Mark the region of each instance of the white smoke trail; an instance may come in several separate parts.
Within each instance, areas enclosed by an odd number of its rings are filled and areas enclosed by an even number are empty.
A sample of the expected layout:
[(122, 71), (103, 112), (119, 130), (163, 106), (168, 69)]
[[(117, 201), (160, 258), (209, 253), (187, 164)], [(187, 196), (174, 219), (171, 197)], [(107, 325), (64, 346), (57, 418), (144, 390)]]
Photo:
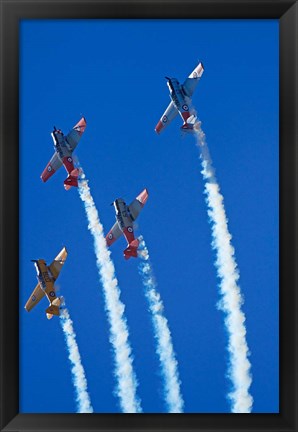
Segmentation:
[(170, 413), (182, 413), (184, 404), (180, 389), (180, 384), (177, 361), (175, 357), (171, 335), (167, 320), (163, 313), (164, 308), (163, 303), (157, 290), (157, 285), (154, 276), (150, 260), (149, 253), (142, 235), (139, 238), (140, 241), (139, 256), (142, 260), (139, 265), (139, 271), (142, 277), (143, 284), (145, 288), (145, 295), (148, 301), (151, 314), (154, 331), (154, 335), (157, 343), (156, 351), (158, 355), (164, 380), (165, 390), (165, 399)]
[(79, 182), (79, 194), (84, 205), (88, 221), (88, 227), (93, 237), (97, 265), (104, 292), (105, 306), (110, 326), (110, 341), (113, 347), (115, 358), (115, 374), (117, 381), (117, 388), (116, 393), (120, 400), (120, 404), (121, 408), (124, 413), (135, 413), (142, 412), (139, 400), (136, 393), (137, 382), (133, 368), (133, 362), (126, 319), (124, 315), (124, 311), (125, 307), (120, 299), (120, 291), (115, 274), (115, 269), (108, 250), (103, 232), (103, 227), (100, 222), (98, 212), (91, 194), (89, 186), (82, 168), (80, 168), (81, 172)]
[(93, 413), (93, 410), (90, 399), (87, 389), (87, 382), (78, 347), (76, 340), (76, 335), (73, 328), (73, 323), (66, 308), (63, 308), (60, 312), (60, 321), (64, 334), (68, 350), (68, 356), (72, 366), (71, 371), (73, 379), (73, 383), (75, 388), (76, 393), (77, 411), (79, 413)]
[(229, 232), (227, 219), (224, 206), (223, 197), (220, 192), (220, 188), (217, 181), (206, 141), (205, 135), (201, 128), (201, 124), (199, 121), (195, 126), (195, 134), (201, 154), (202, 172), (205, 183), (206, 202), (208, 206), (208, 214), (210, 218), (212, 229), (212, 247), (216, 250), (217, 258), (215, 263), (220, 281), (220, 287), (221, 299), (218, 306), (225, 314), (225, 325), (228, 332), (228, 350), (230, 357), (230, 362), (228, 375), (232, 383), (233, 389), (228, 396), (232, 403), (232, 412), (239, 413), (249, 413), (252, 409), (253, 399), (249, 392), (249, 390), (252, 380), (250, 369), (251, 365), (248, 359), (249, 351), (246, 339), (245, 316), (241, 309), (243, 303), (240, 288), (237, 284), (239, 277), (239, 273), (234, 256), (234, 249), (231, 243), (232, 236)]

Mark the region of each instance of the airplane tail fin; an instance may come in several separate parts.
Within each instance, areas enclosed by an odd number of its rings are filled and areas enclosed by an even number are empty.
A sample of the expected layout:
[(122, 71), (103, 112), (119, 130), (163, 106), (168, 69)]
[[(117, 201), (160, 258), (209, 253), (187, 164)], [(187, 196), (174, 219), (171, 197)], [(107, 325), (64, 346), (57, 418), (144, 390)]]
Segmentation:
[(64, 184), (64, 188), (67, 190), (74, 186), (74, 187), (78, 187), (78, 180), (79, 170), (80, 169), (76, 168), (75, 169), (74, 168), (66, 179), (65, 178)]
[(182, 124), (181, 130), (185, 132), (193, 131), (195, 124), (197, 120), (197, 118), (193, 113), (191, 116), (187, 118), (183, 125)]
[(139, 245), (139, 241), (138, 239), (134, 239), (128, 246), (124, 251), (124, 257), (127, 261), (130, 257), (137, 257), (137, 250)]
[(46, 315), (48, 319), (50, 319), (54, 316), (53, 315), (59, 316), (60, 314), (60, 306), (61, 302), (60, 298), (57, 297), (50, 305), (46, 310)]

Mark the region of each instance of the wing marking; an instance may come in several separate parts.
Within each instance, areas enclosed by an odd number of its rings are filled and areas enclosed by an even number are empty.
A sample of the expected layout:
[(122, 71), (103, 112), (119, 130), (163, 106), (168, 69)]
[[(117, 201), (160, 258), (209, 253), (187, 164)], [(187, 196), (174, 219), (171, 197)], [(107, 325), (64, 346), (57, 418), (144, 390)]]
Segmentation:
[(183, 84), (183, 88), (188, 96), (191, 97), (193, 94), (202, 75), (204, 71), (204, 68), (202, 63), (200, 62), (188, 77)]
[(115, 242), (123, 233), (119, 226), (118, 222), (116, 221), (114, 225), (108, 233), (106, 237), (106, 241), (108, 247), (109, 246)]
[(83, 116), (80, 120), (66, 136), (65, 138), (68, 145), (69, 150), (72, 152), (76, 147), (79, 142), (81, 137), (85, 130), (86, 126), (86, 121), (84, 117)]
[(50, 265), (49, 268), (51, 274), (55, 282), (56, 278), (57, 279), (64, 264), (68, 254), (66, 248), (64, 247), (59, 253)]
[(45, 182), (62, 166), (62, 162), (58, 156), (56, 151), (40, 176), (43, 181), (44, 182)]
[(132, 202), (128, 207), (129, 211), (133, 221), (136, 219), (147, 201), (148, 197), (148, 190), (146, 189), (144, 189)]
[(171, 122), (178, 114), (178, 110), (175, 107), (173, 101), (171, 101), (164, 113), (157, 124), (155, 128), (155, 130), (158, 134), (159, 133), (167, 127)]
[(29, 312), (34, 308), (45, 295), (45, 293), (40, 286), (40, 284), (38, 283), (30, 296), (26, 304), (25, 305), (25, 309)]

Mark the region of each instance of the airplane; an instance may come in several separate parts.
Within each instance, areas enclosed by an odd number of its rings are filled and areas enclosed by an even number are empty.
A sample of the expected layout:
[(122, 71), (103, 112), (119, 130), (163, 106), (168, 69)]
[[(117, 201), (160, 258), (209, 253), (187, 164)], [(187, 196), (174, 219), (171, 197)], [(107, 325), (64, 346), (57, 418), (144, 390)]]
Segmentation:
[(176, 116), (179, 113), (184, 123), (181, 128), (182, 131), (187, 132), (193, 131), (194, 125), (197, 119), (194, 110), (191, 108), (192, 96), (201, 77), (204, 71), (203, 64), (200, 62), (184, 82), (182, 86), (176, 78), (164, 77), (167, 79), (167, 83), (170, 93), (171, 101), (155, 128), (155, 132), (159, 133), (167, 127)]
[(125, 201), (121, 198), (116, 199), (111, 205), (115, 205), (114, 206), (116, 213), (116, 222), (112, 228), (107, 234), (106, 239), (107, 246), (112, 245), (123, 233), (128, 243), (127, 247), (123, 252), (125, 260), (127, 260), (131, 257), (137, 257), (137, 251), (139, 244), (139, 240), (135, 238), (134, 234), (133, 223), (136, 219), (144, 206), (148, 198), (148, 192), (145, 188), (132, 202), (128, 207)]
[(58, 277), (62, 268), (67, 257), (67, 251), (65, 247), (64, 247), (48, 267), (44, 259), (30, 260), (34, 263), (37, 273), (37, 277), (38, 283), (29, 298), (24, 308), (29, 312), (36, 306), (41, 299), (45, 296), (47, 297), (50, 303), (49, 307), (46, 310), (46, 315), (48, 319), (52, 319), (53, 315), (60, 316), (60, 306), (63, 302), (63, 297), (57, 297), (56, 294), (54, 284)]
[(54, 126), (53, 132), (51, 133), (54, 143), (55, 152), (51, 159), (40, 176), (45, 183), (63, 164), (69, 176), (64, 181), (64, 187), (67, 191), (73, 186), (78, 187), (78, 181), (79, 169), (74, 167), (72, 154), (78, 143), (86, 127), (86, 121), (84, 117), (82, 117), (69, 133), (65, 137), (62, 131)]

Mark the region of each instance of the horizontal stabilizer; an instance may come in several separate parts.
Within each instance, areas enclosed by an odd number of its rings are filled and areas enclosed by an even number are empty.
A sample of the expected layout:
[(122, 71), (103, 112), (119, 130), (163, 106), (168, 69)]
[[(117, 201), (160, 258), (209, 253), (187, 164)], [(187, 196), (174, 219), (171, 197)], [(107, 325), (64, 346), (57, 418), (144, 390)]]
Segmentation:
[(64, 188), (67, 190), (74, 186), (74, 187), (78, 187), (78, 181), (79, 169), (75, 168), (77, 169), (72, 170), (69, 176), (65, 179), (64, 184)]
[(59, 306), (51, 304), (46, 310), (46, 314), (49, 314), (58, 316), (60, 315)]
[[(60, 299), (58, 298), (54, 300), (46, 310), (46, 314), (59, 316), (60, 314)], [(54, 304), (55, 303), (57, 304)]]
[(124, 257), (126, 260), (130, 258), (131, 257), (137, 257), (137, 250), (139, 245), (139, 241), (138, 239), (134, 239), (128, 246), (124, 251)]
[(189, 125), (193, 125), (195, 124), (197, 120), (197, 115), (196, 117), (193, 113), (187, 120), (187, 122)]
[(53, 300), (52, 305), (57, 306), (59, 307), (61, 303), (61, 300), (58, 296), (57, 298)]
[(60, 310), (61, 300), (63, 303), (63, 297), (59, 298), (58, 296), (57, 298), (55, 298), (51, 304), (46, 310), (46, 315), (48, 319), (50, 319), (54, 316), (53, 315), (59, 316), (60, 314)]
[(77, 168), (76, 168), (72, 170), (70, 174), (70, 175), (74, 177), (78, 177), (80, 172), (81, 171)]

